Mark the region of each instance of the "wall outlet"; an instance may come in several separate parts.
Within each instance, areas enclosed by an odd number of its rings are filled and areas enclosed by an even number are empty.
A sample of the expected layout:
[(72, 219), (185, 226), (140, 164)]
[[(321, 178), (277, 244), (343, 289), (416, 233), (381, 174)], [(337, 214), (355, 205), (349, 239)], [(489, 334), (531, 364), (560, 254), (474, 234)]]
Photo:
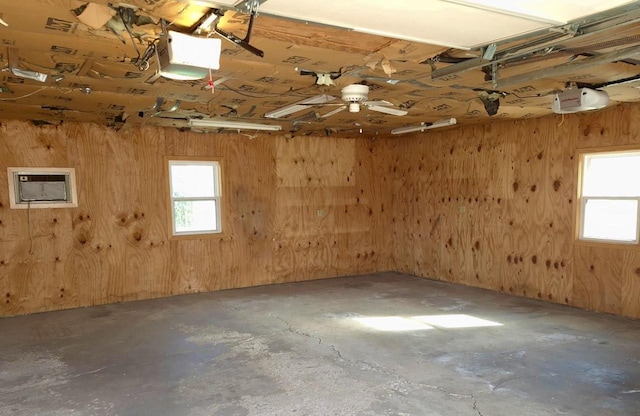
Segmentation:
[(460, 206), (459, 208), (459, 212), (460, 214), (464, 214), (466, 211), (466, 207), (464, 206)]
[(317, 217), (324, 217), (326, 215), (326, 211), (323, 209), (318, 209), (316, 212)]

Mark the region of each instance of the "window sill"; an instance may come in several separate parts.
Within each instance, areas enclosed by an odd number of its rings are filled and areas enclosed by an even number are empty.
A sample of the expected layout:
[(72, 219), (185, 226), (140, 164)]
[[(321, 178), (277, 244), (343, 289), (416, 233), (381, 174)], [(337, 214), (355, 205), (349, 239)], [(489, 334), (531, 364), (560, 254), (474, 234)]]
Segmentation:
[(218, 233), (210, 233), (194, 234), (190, 234), (170, 235), (169, 238), (170, 241), (191, 240), (208, 240), (212, 239), (223, 240), (227, 235), (223, 232)]
[(640, 250), (640, 244), (636, 243), (607, 242), (586, 240), (574, 240), (574, 245), (586, 247), (609, 249), (637, 250)]

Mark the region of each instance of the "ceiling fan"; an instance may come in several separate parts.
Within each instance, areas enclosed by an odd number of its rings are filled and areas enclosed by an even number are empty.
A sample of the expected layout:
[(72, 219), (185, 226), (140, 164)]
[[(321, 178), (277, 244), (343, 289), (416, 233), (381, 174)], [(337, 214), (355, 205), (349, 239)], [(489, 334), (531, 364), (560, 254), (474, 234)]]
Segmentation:
[(277, 119), (306, 109), (310, 106), (338, 105), (339, 107), (325, 114), (320, 116), (320, 118), (326, 118), (347, 109), (352, 113), (360, 112), (362, 106), (370, 110), (397, 116), (405, 116), (408, 112), (404, 110), (393, 108), (393, 104), (385, 100), (368, 101), (369, 86), (360, 84), (352, 84), (345, 87), (341, 90), (341, 97), (344, 103), (331, 103), (337, 98), (329, 95), (320, 95), (309, 98), (267, 113), (263, 117)]

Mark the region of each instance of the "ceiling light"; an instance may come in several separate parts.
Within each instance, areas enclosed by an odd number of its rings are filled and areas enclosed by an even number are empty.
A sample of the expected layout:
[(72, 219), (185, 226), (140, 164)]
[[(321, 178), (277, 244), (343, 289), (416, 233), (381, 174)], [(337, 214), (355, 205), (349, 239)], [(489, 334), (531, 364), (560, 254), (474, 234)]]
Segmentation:
[(253, 130), (276, 131), (282, 130), (282, 126), (276, 125), (254, 123), (230, 121), (210, 119), (193, 119), (189, 121), (190, 127), (203, 128), (215, 128), (245, 130)]
[(335, 97), (327, 95), (317, 95), (282, 108), (266, 113), (263, 117), (270, 118), (280, 118), (291, 114), (297, 112), (307, 109), (309, 105), (316, 104), (323, 104), (335, 100)]
[(14, 76), (30, 79), (41, 82), (45, 82), (48, 76), (47, 74), (42, 73), (35, 71), (19, 69), (20, 68), (9, 68)]
[(218, 19), (218, 16), (215, 10), (211, 12), (210, 12), (208, 16), (201, 23), (196, 30), (196, 33), (200, 34), (201, 32), (208, 31), (211, 27), (214, 22)]
[(422, 132), (426, 130), (454, 125), (458, 122), (455, 118), (447, 118), (435, 122), (431, 124), (423, 123), (417, 126), (412, 126), (399, 128), (391, 130), (391, 134), (402, 134), (414, 132)]

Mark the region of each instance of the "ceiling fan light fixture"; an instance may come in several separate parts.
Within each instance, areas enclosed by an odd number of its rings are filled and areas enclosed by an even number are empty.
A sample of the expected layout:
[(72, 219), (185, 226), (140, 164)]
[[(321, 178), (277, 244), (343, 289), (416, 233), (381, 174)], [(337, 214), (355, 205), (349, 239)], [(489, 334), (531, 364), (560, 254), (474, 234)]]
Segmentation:
[(431, 124), (424, 123), (424, 122), (419, 125), (415, 126), (411, 126), (399, 128), (391, 130), (391, 134), (397, 135), (398, 134), (403, 134), (415, 132), (422, 132), (426, 130), (444, 127), (446, 127), (457, 124), (457, 120), (454, 118), (449, 118), (445, 119), (439, 120)]
[(189, 122), (189, 126), (193, 128), (217, 128), (221, 129), (244, 130), (281, 131), (283, 126), (279, 125), (263, 124), (255, 123), (232, 121), (209, 119), (191, 119)]
[(341, 90), (342, 95), (342, 99), (347, 102), (355, 102), (366, 101), (368, 97), (369, 89), (368, 85), (356, 84), (352, 84), (345, 87)]
[(358, 102), (350, 102), (348, 108), (349, 108), (349, 112), (353, 113), (357, 113), (360, 112), (360, 106)]

